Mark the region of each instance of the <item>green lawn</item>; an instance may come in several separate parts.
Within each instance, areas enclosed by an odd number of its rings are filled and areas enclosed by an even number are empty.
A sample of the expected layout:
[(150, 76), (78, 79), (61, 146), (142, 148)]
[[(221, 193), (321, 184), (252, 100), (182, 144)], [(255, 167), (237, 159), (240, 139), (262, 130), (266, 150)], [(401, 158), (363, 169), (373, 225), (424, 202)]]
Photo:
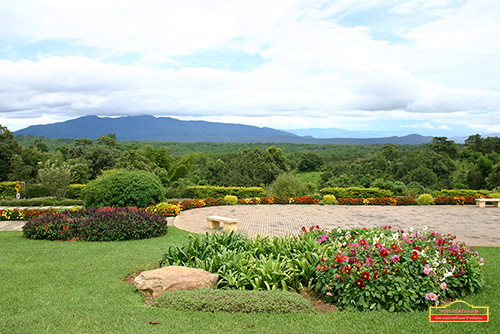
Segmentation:
[(311, 182), (317, 185), (321, 182), (321, 172), (300, 172), (302, 173), (297, 174), (298, 179), (302, 181), (303, 182)]
[(500, 275), (500, 248), (488, 247), (478, 247), (480, 254), (485, 260), (486, 287), (482, 293), (464, 299), (470, 304), (490, 307), (490, 323), (429, 323), (429, 312), (398, 314), (383, 312), (340, 312), (320, 314), (301, 314), (285, 315), (208, 313), (200, 312), (183, 312), (149, 307), (144, 304), (141, 296), (133, 287), (123, 281), (126, 276), (140, 267), (159, 260), (168, 246), (186, 241), (187, 233), (170, 226), (166, 236), (154, 239), (125, 242), (58, 242), (25, 240), (20, 232), (0, 232), (0, 333), (211, 333), (333, 333), (337, 332), (358, 333), (422, 333), (426, 332), (441, 333), (500, 333), (498, 313), (500, 306), (500, 288), (498, 282)]

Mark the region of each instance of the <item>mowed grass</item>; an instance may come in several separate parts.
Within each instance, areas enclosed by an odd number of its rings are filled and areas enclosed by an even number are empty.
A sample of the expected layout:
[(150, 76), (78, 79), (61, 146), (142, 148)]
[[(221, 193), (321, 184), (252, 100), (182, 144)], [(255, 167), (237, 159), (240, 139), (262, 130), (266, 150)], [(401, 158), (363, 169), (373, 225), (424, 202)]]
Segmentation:
[(24, 239), (21, 232), (0, 232), (0, 333), (7, 333), (322, 333), (344, 332), (349, 333), (425, 333), (500, 333), (500, 324), (498, 314), (500, 307), (500, 248), (488, 247), (477, 247), (480, 254), (485, 260), (486, 287), (481, 293), (464, 299), (468, 303), (477, 306), (490, 306), (490, 323), (429, 323), (429, 312), (399, 314), (384, 312), (345, 312), (289, 314), (285, 315), (191, 312), (177, 311), (150, 307), (144, 303), (141, 295), (130, 285), (124, 282), (125, 277), (141, 267), (158, 261), (169, 246), (186, 242), (189, 233), (170, 227), (165, 237), (127, 242), (63, 242), (37, 241)]

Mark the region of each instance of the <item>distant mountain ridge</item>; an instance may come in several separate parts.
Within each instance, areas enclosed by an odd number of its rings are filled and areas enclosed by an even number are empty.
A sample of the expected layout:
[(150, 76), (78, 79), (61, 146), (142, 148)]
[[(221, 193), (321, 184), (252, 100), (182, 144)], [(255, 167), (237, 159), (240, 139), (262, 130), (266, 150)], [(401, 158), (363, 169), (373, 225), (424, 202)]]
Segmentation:
[(192, 142), (246, 143), (250, 142), (271, 143), (298, 143), (321, 144), (385, 144), (389, 143), (402, 145), (407, 144), (418, 144), (431, 142), (433, 137), (415, 134), (401, 137), (396, 136), (380, 138), (314, 138), (310, 136), (300, 136), (286, 131), (269, 128), (238, 124), (234, 124), (200, 121), (184, 121), (169, 117), (157, 117), (144, 115), (142, 116), (129, 116), (113, 118), (93, 116), (84, 116), (79, 118), (57, 123), (31, 126), (14, 132), (14, 134), (27, 135), (36, 135), (51, 138), (89, 138), (94, 140), (109, 133), (115, 133), (118, 141), (138, 141), (142, 140), (155, 141)]

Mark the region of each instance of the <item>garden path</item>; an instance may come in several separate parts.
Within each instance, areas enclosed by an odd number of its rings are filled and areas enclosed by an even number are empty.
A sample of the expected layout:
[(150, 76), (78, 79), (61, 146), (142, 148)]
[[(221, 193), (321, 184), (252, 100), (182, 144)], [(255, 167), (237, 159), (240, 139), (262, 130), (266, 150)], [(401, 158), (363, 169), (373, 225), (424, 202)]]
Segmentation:
[(210, 231), (207, 226), (205, 217), (213, 215), (239, 219), (238, 226), (239, 231), (251, 237), (258, 235), (276, 236), (299, 235), (302, 226), (308, 228), (313, 225), (317, 225), (326, 230), (339, 226), (354, 227), (382, 227), (389, 224), (393, 230), (427, 227), (431, 230), (442, 233), (450, 233), (457, 236), (457, 241), (462, 241), (471, 246), (500, 246), (500, 209), (489, 206), (485, 208), (478, 208), (472, 205), (462, 206), (451, 205), (429, 206), (350, 206), (328, 205), (243, 205), (208, 207), (183, 211), (174, 219), (174, 225), (181, 229), (196, 233), (204, 233)]
[[(240, 232), (254, 238), (257, 234), (271, 236), (299, 235), (302, 226), (307, 228), (313, 225), (318, 225), (323, 229), (331, 229), (338, 226), (355, 227), (382, 227), (386, 225), (391, 225), (393, 230), (407, 229), (411, 227), (418, 228), (425, 226), (434, 231), (444, 233), (450, 233), (457, 236), (457, 241), (465, 241), (468, 245), (481, 246), (493, 246), (500, 247), (500, 209), (490, 206), (481, 209), (471, 205), (465, 206), (446, 205), (442, 206), (359, 206), (317, 205), (245, 205), (206, 207), (184, 211), (174, 219), (174, 225), (179, 228), (190, 232), (203, 233), (210, 231), (207, 227), (205, 216), (216, 215), (239, 219), (238, 227)], [(0, 231), (20, 231), (25, 222), (19, 221), (0, 221)]]

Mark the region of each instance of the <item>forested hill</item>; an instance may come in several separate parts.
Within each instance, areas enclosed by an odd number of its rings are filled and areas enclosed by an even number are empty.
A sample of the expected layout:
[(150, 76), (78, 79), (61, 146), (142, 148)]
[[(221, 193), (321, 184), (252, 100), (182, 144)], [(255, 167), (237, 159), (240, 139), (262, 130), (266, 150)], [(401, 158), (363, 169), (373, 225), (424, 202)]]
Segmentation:
[(103, 118), (95, 116), (85, 116), (72, 120), (51, 124), (30, 126), (15, 132), (16, 135), (32, 135), (53, 138), (70, 138), (74, 139), (85, 138), (96, 139), (109, 133), (116, 134), (116, 139), (122, 141), (155, 141), (188, 142), (242, 143), (296, 143), (319, 144), (399, 144), (399, 145), (428, 143), (432, 141), (432, 137), (426, 137), (418, 135), (410, 135), (402, 137), (370, 138), (339, 138), (321, 139), (310, 137), (302, 137), (288, 132), (265, 127), (264, 128), (239, 124), (231, 124), (201, 121), (184, 121), (168, 117), (140, 116), (132, 116), (113, 118)]

